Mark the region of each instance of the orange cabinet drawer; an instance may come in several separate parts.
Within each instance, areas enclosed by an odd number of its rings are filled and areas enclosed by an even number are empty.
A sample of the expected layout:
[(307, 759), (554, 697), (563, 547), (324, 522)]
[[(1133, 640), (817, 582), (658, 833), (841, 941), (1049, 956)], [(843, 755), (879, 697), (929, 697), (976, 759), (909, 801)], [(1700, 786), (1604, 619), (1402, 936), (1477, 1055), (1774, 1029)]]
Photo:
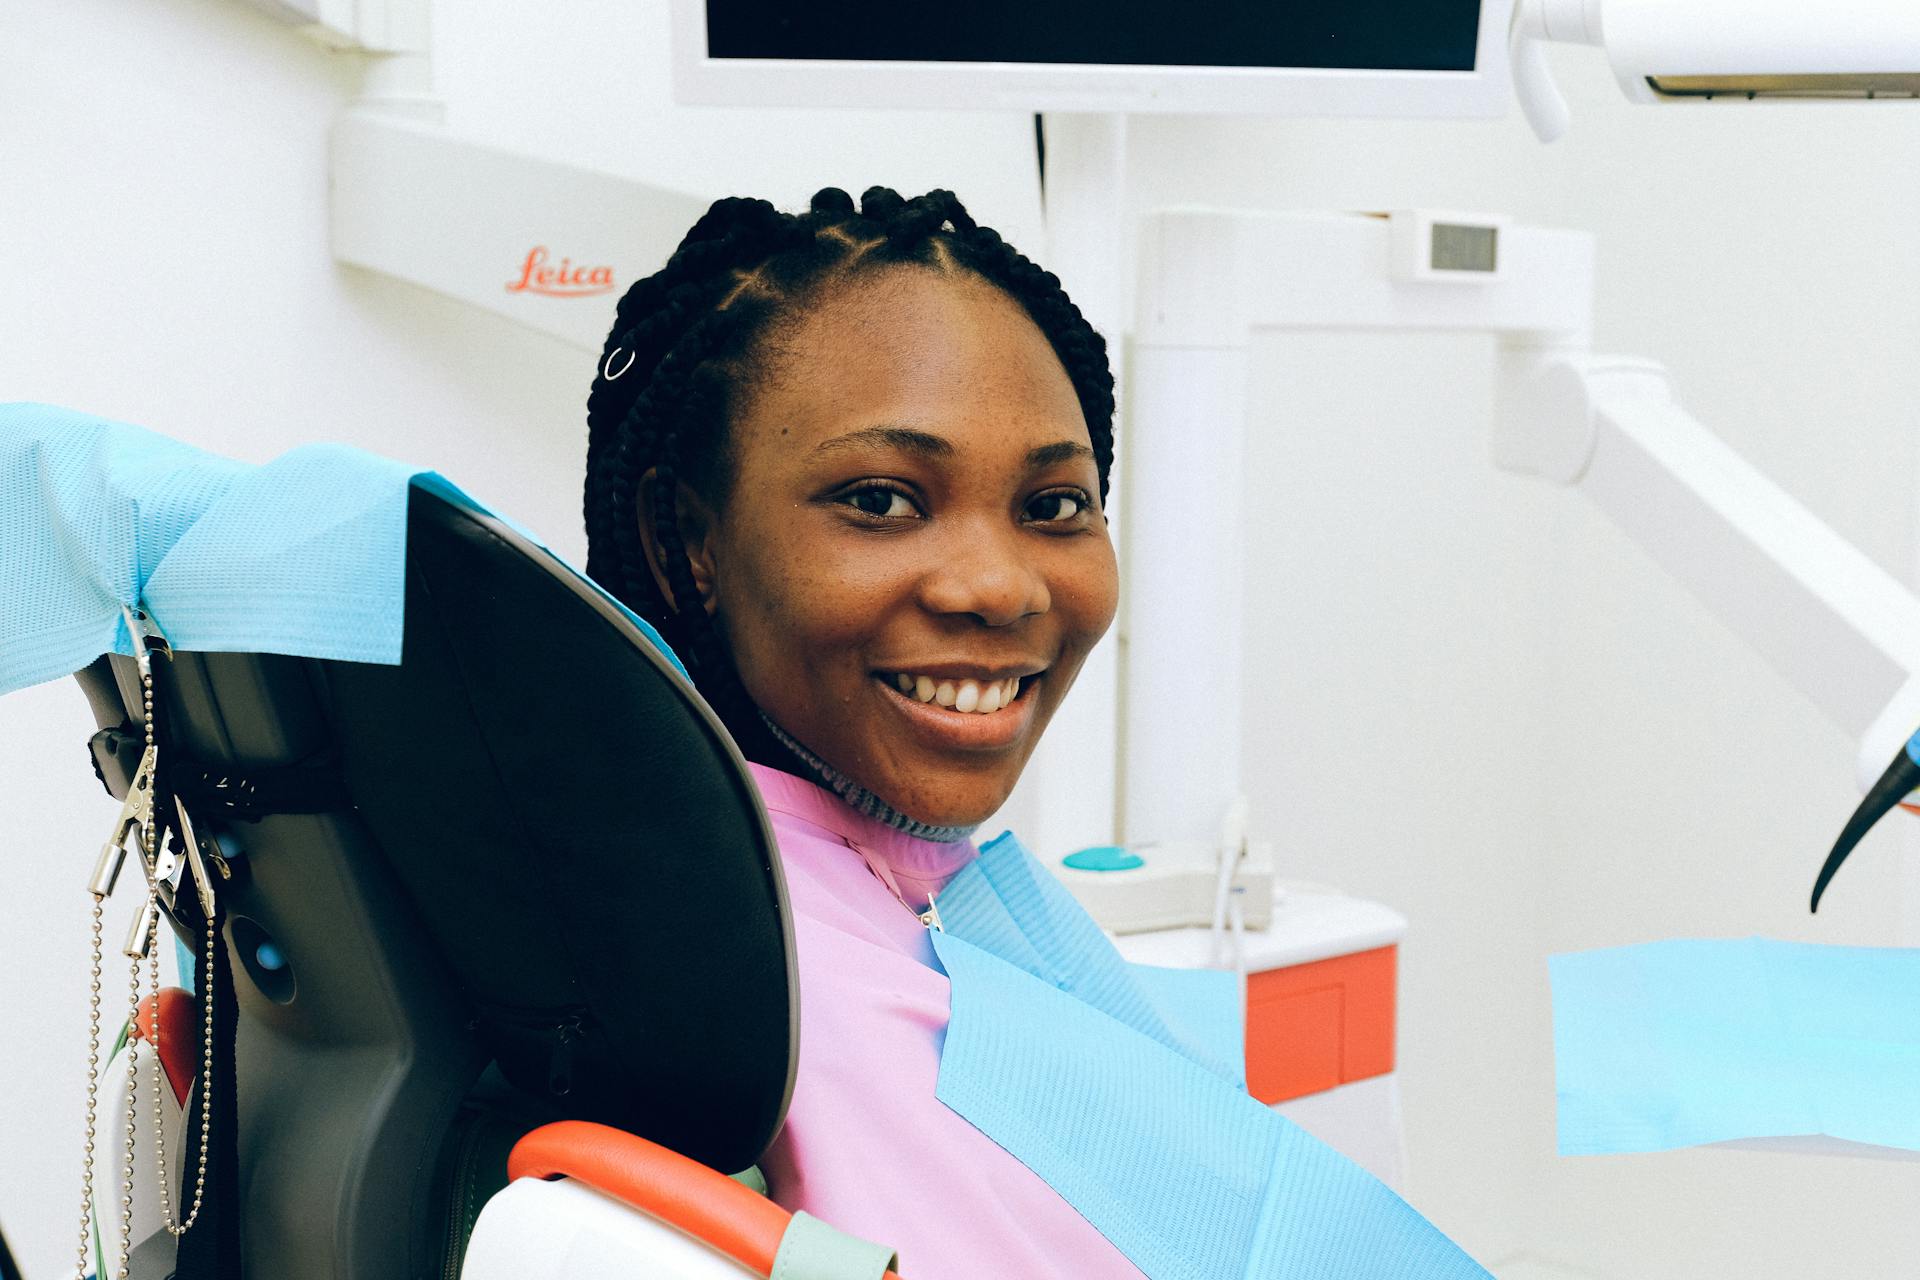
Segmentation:
[(1248, 1091), (1257, 1100), (1271, 1104), (1390, 1072), (1394, 1065), (1397, 947), (1391, 946), (1248, 975), (1245, 1040)]

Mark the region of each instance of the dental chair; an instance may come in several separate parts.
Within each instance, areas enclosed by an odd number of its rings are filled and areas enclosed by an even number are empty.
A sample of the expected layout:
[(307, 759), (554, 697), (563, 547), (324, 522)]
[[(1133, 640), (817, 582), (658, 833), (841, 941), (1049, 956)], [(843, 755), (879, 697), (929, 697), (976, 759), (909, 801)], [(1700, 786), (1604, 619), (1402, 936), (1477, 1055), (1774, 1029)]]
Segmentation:
[[(130, 1273), (141, 1280), (402, 1280), (602, 1275), (665, 1277), (829, 1276), (796, 1263), (788, 1215), (756, 1190), (752, 1168), (780, 1128), (792, 1088), (798, 1033), (791, 926), (773, 836), (738, 749), (673, 661), (616, 605), (506, 523), (416, 487), (409, 496), (404, 658), (398, 667), (261, 654), (176, 652), (153, 656), (157, 815), (172, 850), (193, 838), (208, 869), (220, 946), (196, 964), (196, 988), (213, 992), (211, 1092), (201, 1215), (177, 1243), (149, 1208), (135, 1221)], [(203, 1030), (198, 1004), (175, 994), (148, 1001), (125, 1052), (145, 1055), (158, 1028), (174, 1217), (192, 1206), (199, 1168)], [(100, 779), (119, 798), (135, 783), (146, 737), (136, 662), (114, 654), (78, 673), (98, 727), (89, 744)], [(158, 895), (187, 952), (204, 950), (206, 917), (184, 871)], [(109, 1219), (123, 1169), (102, 1166), (95, 1193)], [(122, 1098), (102, 1093), (102, 1149), (113, 1147)], [(133, 1188), (143, 1206), (158, 1200), (150, 1155)], [(148, 1068), (137, 1060), (142, 1128), (151, 1131)], [(118, 1060), (101, 1073), (105, 1086), (125, 1078)]]

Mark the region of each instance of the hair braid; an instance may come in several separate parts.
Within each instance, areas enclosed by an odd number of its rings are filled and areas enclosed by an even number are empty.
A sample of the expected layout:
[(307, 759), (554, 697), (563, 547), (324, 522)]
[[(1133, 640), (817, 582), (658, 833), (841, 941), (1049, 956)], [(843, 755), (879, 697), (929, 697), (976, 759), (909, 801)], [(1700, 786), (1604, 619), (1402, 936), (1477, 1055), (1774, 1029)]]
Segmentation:
[[(1064, 290), (1058, 277), (1023, 256), (990, 227), (979, 227), (965, 244), (971, 253), (988, 268), (981, 273), (1002, 282), (1048, 336), (1074, 384), (1081, 403), (1095, 453), (1103, 504), (1107, 496), (1113, 451), (1112, 419), (1115, 409), (1113, 380), (1105, 340), (1088, 322)], [(1095, 421), (1109, 424), (1106, 430), (1093, 429)]]
[[(989, 282), (1018, 302), (1048, 339), (1074, 386), (1091, 438), (1104, 500), (1113, 453), (1114, 394), (1106, 344), (1060, 287), (1060, 281), (971, 217), (953, 192), (939, 188), (908, 200), (886, 186), (864, 190), (857, 208), (847, 191), (829, 186), (813, 194), (806, 214), (784, 215), (762, 198), (717, 199), (687, 233), (661, 270), (634, 283), (620, 300), (587, 401), (589, 435), (584, 498), (589, 574), (662, 631), (686, 660), (698, 686), (750, 757), (775, 762), (786, 754), (765, 728), (700, 597), (680, 534), (676, 490), (682, 482), (720, 506), (726, 497), (729, 426), (760, 375), (761, 340), (799, 311), (819, 288), (899, 263), (945, 272), (958, 268)], [(641, 487), (650, 473), (655, 540), (671, 599), (663, 595), (648, 564), (640, 527)], [(617, 377), (607, 378), (608, 360), (618, 351), (632, 352), (632, 362), (616, 361)]]

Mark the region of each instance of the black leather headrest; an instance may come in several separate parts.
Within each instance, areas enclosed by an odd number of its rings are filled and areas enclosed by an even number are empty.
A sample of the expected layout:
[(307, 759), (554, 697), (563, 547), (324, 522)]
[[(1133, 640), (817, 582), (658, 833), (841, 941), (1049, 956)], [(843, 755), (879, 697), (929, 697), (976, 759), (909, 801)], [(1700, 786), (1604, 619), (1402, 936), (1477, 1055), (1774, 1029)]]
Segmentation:
[[(535, 1092), (566, 1084), (569, 1109), (729, 1169), (753, 1162), (782, 1122), (797, 1044), (790, 938), (771, 831), (739, 752), (704, 700), (618, 608), (503, 524), (417, 490), (411, 498), (404, 658), (400, 667), (317, 662), (324, 712), (335, 733), (345, 786), (475, 1009), (509, 1079)], [(548, 1029), (578, 1023), (563, 1045)]]

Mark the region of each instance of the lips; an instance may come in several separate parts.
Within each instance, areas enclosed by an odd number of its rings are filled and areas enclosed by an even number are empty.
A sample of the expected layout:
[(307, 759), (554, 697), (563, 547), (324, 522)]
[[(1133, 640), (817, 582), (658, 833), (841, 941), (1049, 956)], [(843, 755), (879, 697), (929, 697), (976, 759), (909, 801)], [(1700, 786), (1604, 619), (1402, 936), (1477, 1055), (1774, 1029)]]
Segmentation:
[[(929, 745), (942, 750), (991, 750), (1008, 747), (1021, 739), (1032, 723), (1037, 702), (1036, 687), (1045, 673), (959, 676), (949, 673), (917, 672), (881, 672), (873, 677), (885, 700), (901, 715), (910, 732)], [(903, 677), (911, 681), (911, 689), (902, 689)], [(1010, 702), (1004, 697), (1010, 687), (1014, 696)], [(931, 696), (919, 696), (924, 687)]]

